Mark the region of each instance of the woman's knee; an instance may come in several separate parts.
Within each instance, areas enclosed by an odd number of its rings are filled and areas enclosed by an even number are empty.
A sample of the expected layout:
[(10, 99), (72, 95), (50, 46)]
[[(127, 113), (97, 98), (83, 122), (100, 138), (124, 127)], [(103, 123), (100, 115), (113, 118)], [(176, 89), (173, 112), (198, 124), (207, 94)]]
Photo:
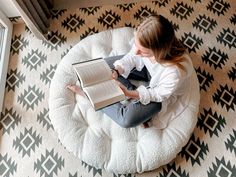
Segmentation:
[(131, 128), (137, 125), (133, 124), (133, 122), (127, 121), (121, 121), (123, 122), (119, 122), (119, 125), (123, 128)]
[(125, 114), (127, 115), (123, 115), (119, 120), (120, 120), (119, 125), (124, 128), (129, 128), (137, 126), (139, 123), (137, 121), (138, 119), (136, 118), (138, 118), (136, 114)]

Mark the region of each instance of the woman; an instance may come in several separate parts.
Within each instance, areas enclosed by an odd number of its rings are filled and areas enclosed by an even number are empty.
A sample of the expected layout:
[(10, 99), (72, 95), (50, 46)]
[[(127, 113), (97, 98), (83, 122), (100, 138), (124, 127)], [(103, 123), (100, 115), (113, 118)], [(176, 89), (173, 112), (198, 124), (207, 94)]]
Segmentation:
[[(178, 40), (175, 35), (174, 30), (171, 24), (167, 19), (160, 15), (153, 15), (144, 20), (138, 27), (134, 34), (134, 44), (130, 52), (121, 59), (114, 62), (113, 74), (113, 78), (118, 80), (118, 84), (130, 101), (125, 104), (119, 103), (107, 107), (101, 110), (114, 120), (118, 124), (122, 127), (127, 128), (136, 126), (142, 124), (147, 128), (147, 121), (157, 116), (158, 112), (165, 111), (167, 105), (174, 103), (182, 94), (184, 94), (188, 84), (188, 79), (193, 70), (192, 63), (183, 46)], [(135, 69), (146, 76), (150, 76), (150, 81), (147, 86), (142, 85), (137, 88), (129, 82), (128, 76), (134, 75), (133, 70)], [(68, 86), (67, 87), (78, 94), (80, 89), (75, 86)], [(142, 72), (145, 67), (148, 73)]]

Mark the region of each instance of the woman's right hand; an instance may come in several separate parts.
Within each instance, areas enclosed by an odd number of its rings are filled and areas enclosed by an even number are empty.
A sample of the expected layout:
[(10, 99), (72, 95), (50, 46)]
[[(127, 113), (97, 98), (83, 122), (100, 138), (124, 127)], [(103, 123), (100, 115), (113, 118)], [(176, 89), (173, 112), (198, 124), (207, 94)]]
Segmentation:
[(124, 71), (122, 67), (118, 65), (119, 66), (117, 66), (113, 69), (112, 70), (112, 77), (113, 79), (117, 80), (120, 75), (124, 73)]
[(118, 79), (118, 73), (114, 70), (112, 70), (112, 78), (116, 80)]

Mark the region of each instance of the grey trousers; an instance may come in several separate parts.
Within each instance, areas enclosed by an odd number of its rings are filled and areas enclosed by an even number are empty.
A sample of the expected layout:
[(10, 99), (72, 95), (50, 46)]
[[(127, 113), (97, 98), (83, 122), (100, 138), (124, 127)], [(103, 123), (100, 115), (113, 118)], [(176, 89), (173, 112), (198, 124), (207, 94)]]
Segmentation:
[[(148, 121), (149, 120), (157, 113), (160, 112), (162, 105), (160, 102), (150, 102), (149, 104), (145, 105), (142, 104), (138, 101), (134, 101), (130, 100), (123, 104), (119, 102), (109, 106), (102, 109), (100, 110), (103, 112), (107, 115), (114, 121), (122, 127), (127, 128), (138, 126), (138, 125)], [(149, 80), (150, 78), (148, 72), (146, 68), (145, 68), (141, 71), (133, 70), (130, 75), (132, 79), (139, 80)], [(118, 79), (121, 83), (125, 85), (128, 89), (132, 90), (136, 89), (136, 85), (135, 87), (129, 80), (130, 76), (126, 79), (121, 76)], [(109, 64), (114, 62), (115, 60), (120, 58), (113, 58), (111, 59), (109, 58), (104, 60), (109, 60)]]

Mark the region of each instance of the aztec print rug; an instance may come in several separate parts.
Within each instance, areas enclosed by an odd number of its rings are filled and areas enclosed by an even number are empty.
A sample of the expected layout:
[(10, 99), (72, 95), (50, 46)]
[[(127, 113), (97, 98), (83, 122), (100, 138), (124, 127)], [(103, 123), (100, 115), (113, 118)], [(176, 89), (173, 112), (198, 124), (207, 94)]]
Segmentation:
[[(157, 1), (116, 5), (110, 5), (95, 7), (52, 11), (51, 30), (49, 41), (41, 41), (34, 37), (24, 23), (17, 23), (17, 18), (11, 18), (14, 25), (11, 48), (11, 53), (7, 77), (4, 106), (0, 116), (0, 176), (5, 177), (126, 177), (236, 177), (236, 117), (235, 113), (236, 105), (236, 6), (235, 0), (159, 0)], [(168, 18), (174, 26), (178, 37), (186, 46), (192, 58), (197, 75), (200, 83), (201, 101), (197, 125), (188, 143), (172, 162), (153, 171), (140, 174), (124, 174), (120, 175), (109, 173), (102, 169), (96, 169), (70, 154), (60, 143), (48, 117), (48, 102), (50, 82), (59, 62), (74, 45), (87, 36), (104, 30), (126, 26), (135, 27), (141, 19), (151, 13), (159, 13)]]

